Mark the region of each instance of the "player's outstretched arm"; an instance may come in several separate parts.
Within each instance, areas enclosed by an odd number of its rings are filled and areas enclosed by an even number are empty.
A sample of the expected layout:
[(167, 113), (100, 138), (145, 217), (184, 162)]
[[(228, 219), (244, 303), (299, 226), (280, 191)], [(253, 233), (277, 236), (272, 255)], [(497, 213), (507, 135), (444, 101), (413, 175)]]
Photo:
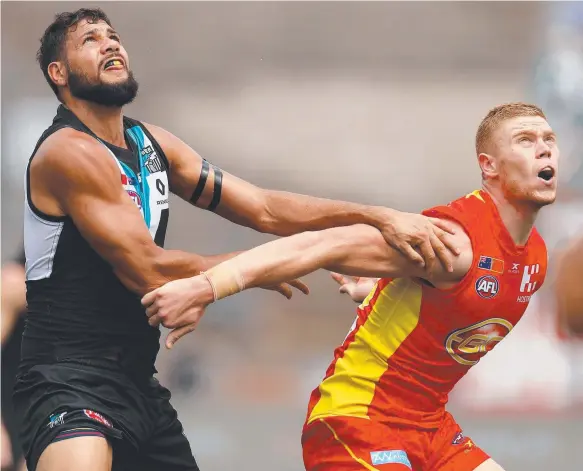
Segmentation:
[(42, 144), (31, 164), (31, 183), (33, 203), (42, 210), (49, 208), (48, 214), (70, 216), (83, 236), (102, 258), (111, 264), (124, 286), (141, 295), (171, 280), (195, 275), (236, 254), (208, 257), (177, 251), (163, 250), (154, 243), (138, 209), (125, 192), (121, 184), (119, 168), (104, 146), (85, 134), (67, 128), (56, 132)]
[(180, 329), (167, 341), (171, 344), (186, 332), (181, 326), (189, 324), (191, 318), (197, 318), (209, 303), (249, 288), (273, 284), (283, 280), (305, 275), (320, 268), (325, 268), (348, 275), (370, 277), (417, 277), (426, 279), (436, 286), (450, 286), (460, 280), (468, 271), (473, 255), (469, 238), (460, 226), (450, 242), (461, 249), (461, 256), (456, 258), (452, 273), (439, 265), (430, 273), (409, 260), (398, 251), (387, 245), (379, 231), (368, 225), (356, 225), (315, 232), (308, 232), (276, 240), (257, 247), (217, 266), (199, 276), (170, 283), (145, 296), (142, 300), (152, 325), (160, 323), (168, 327)]
[(378, 228), (386, 241), (412, 261), (431, 270), (434, 264), (440, 262), (445, 267), (451, 268), (456, 247), (449, 246), (447, 234), (453, 231), (452, 225), (447, 222), (417, 214), (403, 213), (389, 208), (368, 206), (352, 203), (319, 198), (286, 192), (259, 188), (221, 170), (205, 161), (188, 145), (172, 134), (159, 127), (147, 124), (149, 130), (161, 145), (170, 163), (170, 184), (172, 192), (187, 201), (201, 208), (208, 209), (233, 222), (263, 232), (283, 236), (287, 236), (305, 231), (312, 231), (357, 224), (366, 224)]

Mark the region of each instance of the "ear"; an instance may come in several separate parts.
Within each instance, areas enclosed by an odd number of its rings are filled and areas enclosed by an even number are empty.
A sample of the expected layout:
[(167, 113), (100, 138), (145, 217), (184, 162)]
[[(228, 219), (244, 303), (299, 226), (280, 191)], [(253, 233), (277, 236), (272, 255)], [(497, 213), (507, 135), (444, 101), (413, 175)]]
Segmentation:
[(49, 76), (54, 83), (58, 86), (62, 87), (67, 85), (68, 79), (67, 69), (66, 68), (64, 62), (56, 61), (49, 64), (48, 68), (48, 72)]
[(486, 153), (480, 153), (478, 156), (478, 160), (482, 173), (483, 179), (492, 179), (498, 177), (499, 169), (497, 164), (497, 160), (491, 155)]

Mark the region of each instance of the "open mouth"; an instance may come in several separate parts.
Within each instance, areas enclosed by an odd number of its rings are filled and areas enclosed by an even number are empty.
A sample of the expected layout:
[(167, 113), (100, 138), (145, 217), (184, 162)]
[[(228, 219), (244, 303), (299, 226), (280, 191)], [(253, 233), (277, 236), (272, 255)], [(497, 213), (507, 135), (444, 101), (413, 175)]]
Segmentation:
[(123, 68), (124, 64), (123, 63), (120, 59), (111, 59), (104, 64), (104, 70), (113, 69)]
[(555, 175), (555, 171), (552, 167), (548, 166), (550, 167), (546, 167), (539, 171), (538, 176), (538, 177), (547, 182), (551, 180)]

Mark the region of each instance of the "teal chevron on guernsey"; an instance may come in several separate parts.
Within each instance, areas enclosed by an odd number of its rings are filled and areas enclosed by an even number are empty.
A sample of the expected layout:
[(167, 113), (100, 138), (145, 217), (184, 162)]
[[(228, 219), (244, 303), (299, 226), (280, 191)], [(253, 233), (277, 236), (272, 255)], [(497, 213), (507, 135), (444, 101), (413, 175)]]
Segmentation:
[(143, 215), (148, 228), (150, 228), (151, 215), (150, 208), (150, 190), (147, 177), (149, 171), (145, 165), (145, 159), (143, 150), (149, 146), (152, 147), (152, 144), (141, 128), (139, 126), (135, 126), (126, 130), (127, 132), (137, 146), (140, 165), (141, 181), (142, 191), (140, 192), (143, 202)]

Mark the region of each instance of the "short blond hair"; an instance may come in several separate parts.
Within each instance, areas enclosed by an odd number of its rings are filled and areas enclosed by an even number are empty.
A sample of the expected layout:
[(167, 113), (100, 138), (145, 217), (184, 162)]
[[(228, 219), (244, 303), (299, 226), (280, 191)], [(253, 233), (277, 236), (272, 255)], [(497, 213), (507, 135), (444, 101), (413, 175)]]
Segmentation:
[(477, 130), (475, 143), (476, 151), (478, 155), (486, 150), (492, 135), (502, 122), (514, 118), (521, 116), (538, 116), (547, 119), (541, 108), (535, 105), (521, 102), (515, 102), (500, 105), (490, 110), (486, 116), (481, 122)]

